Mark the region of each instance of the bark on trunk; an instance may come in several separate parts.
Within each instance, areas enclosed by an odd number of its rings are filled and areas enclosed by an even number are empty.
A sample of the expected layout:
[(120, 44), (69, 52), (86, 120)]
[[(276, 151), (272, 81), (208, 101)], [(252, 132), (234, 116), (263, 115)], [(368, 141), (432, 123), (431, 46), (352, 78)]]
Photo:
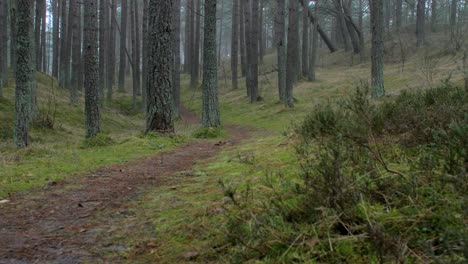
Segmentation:
[(424, 44), (425, 38), (425, 6), (426, 0), (418, 0), (417, 7), (417, 12), (416, 31), (417, 42), (416, 47), (420, 47)]
[(383, 6), (383, 0), (370, 0), (371, 18), (372, 41), (371, 56), (371, 61), (372, 91), (372, 97), (381, 97), (385, 95), (383, 69), (384, 71), (384, 52), (383, 31), (384, 27)]
[(8, 31), (6, 30), (8, 27), (8, 11), (7, 0), (0, 0), (0, 28), (6, 29), (0, 31), (0, 98), (3, 97), (3, 86), (7, 80), (8, 63), (7, 59), (8, 55)]
[(245, 1), (243, 0), (238, 0), (240, 3), (239, 17), (240, 35), (240, 48), (241, 64), (241, 68), (242, 76), (244, 77), (246, 76), (247, 60), (247, 56), (246, 51), (247, 53), (246, 46), (246, 42), (245, 38), (246, 34), (245, 21)]
[(146, 113), (147, 117), (146, 128), (146, 132), (172, 133), (174, 129), (172, 113), (173, 106), (172, 92), (173, 90), (171, 77), (173, 49), (172, 44), (172, 13), (173, 5), (172, 1), (162, 0), (150, 0), (149, 5), (149, 13), (148, 58), (149, 56), (148, 65), (147, 99), (147, 109)]
[(117, 4), (117, 0), (111, 0), (110, 9), (111, 7), (110, 26), (110, 31), (108, 47), (108, 53), (107, 57), (108, 61), (107, 82), (106, 81), (107, 89), (107, 95), (106, 99), (109, 105), (112, 103), (113, 91), (113, 86), (115, 82), (115, 70), (116, 58), (115, 60), (116, 52), (116, 24), (117, 22), (116, 17), (117, 7), (116, 9)]
[[(318, 57), (318, 39), (319, 35), (318, 33), (317, 24), (313, 24), (312, 44), (310, 60), (308, 77), (309, 81), (316, 81), (316, 64)], [(314, 9), (314, 13), (315, 17), (318, 17), (318, 3), (316, 3)]]
[(32, 79), (34, 75), (34, 70), (32, 58), (32, 51), (33, 47), (31, 32), (33, 23), (32, 12), (33, 5), (31, 0), (16, 0), (17, 8), (16, 57), (17, 61), (16, 66), (16, 78), (15, 101), (15, 143), (18, 149), (27, 147), (29, 143), (28, 134), (31, 106), (32, 87), (33, 83)]
[(251, 45), (252, 54), (251, 63), (251, 75), (250, 79), (251, 83), (250, 88), (250, 99), (251, 103), (257, 102), (259, 99), (258, 76), (259, 51), (259, 38), (260, 32), (258, 32), (259, 26), (258, 28), (259, 20), (259, 0), (252, 0), (252, 14), (251, 33), (252, 31), (251, 38), (252, 38)]
[(203, 62), (204, 60), (203, 81), (203, 100), (202, 123), (203, 127), (218, 127), (220, 124), (220, 115), (218, 101), (217, 72), (216, 43), (216, 0), (205, 0), (205, 6), (204, 37), (204, 55)]
[(60, 0), (53, 0), (52, 4), (53, 16), (53, 48), (52, 69), (52, 75), (56, 78), (58, 78), (59, 61), (59, 26), (60, 19), (59, 14)]
[(72, 19), (73, 48), (72, 57), (72, 71), (71, 94), (71, 102), (75, 105), (78, 101), (78, 91), (81, 90), (82, 82), (81, 57), (81, 5), (79, 4), (74, 6), (73, 14)]
[(302, 74), (304, 77), (308, 76), (309, 72), (309, 34), (308, 11), (309, 7), (307, 6), (308, 7), (303, 7), (303, 16), (302, 43)]
[(104, 93), (106, 82), (106, 78), (103, 77), (106, 76), (107, 61), (108, 43), (108, 12), (108, 0), (100, 0), (99, 3), (99, 78), (99, 101), (101, 106), (103, 106), (104, 98)]
[(121, 5), (121, 15), (120, 38), (119, 67), (118, 86), (118, 90), (121, 92), (125, 92), (125, 82), (126, 62), (126, 50), (127, 44), (126, 46), (127, 38), (127, 21), (128, 11), (127, 0), (122, 0)]
[(239, 36), (239, 0), (233, 0), (232, 11), (232, 25), (231, 48), (231, 60), (232, 82), (232, 89), (237, 89), (238, 87), (238, 60), (239, 54), (238, 56)]
[(86, 126), (86, 138), (95, 137), (100, 131), (100, 123), (99, 90), (98, 47), (98, 7), (97, 0), (84, 0), (84, 58), (85, 62), (84, 67), (85, 106)]
[(285, 28), (286, 24), (285, 23), (286, 15), (285, 4), (286, 6), (285, 0), (276, 0), (276, 9), (277, 7), (276, 13), (275, 24), (276, 32), (275, 36), (277, 52), (278, 77), (278, 90), (279, 98), (280, 102), (285, 102), (286, 84), (286, 51)]
[(287, 48), (287, 65), (286, 84), (285, 105), (288, 107), (294, 107), (293, 88), (297, 79), (297, 65), (299, 58), (297, 57), (298, 41), (299, 35), (298, 26), (298, 6), (297, 1), (289, 1), (289, 16), (288, 14), (289, 21), (288, 25)]
[(180, 115), (180, 94), (181, 90), (180, 83), (180, 76), (181, 60), (180, 51), (181, 41), (180, 37), (181, 29), (181, 16), (180, 14), (181, 0), (174, 0), (173, 17), (173, 26), (174, 30), (173, 39), (174, 42), (173, 47), (174, 56), (172, 80), (173, 82), (173, 103), (174, 117), (179, 119)]

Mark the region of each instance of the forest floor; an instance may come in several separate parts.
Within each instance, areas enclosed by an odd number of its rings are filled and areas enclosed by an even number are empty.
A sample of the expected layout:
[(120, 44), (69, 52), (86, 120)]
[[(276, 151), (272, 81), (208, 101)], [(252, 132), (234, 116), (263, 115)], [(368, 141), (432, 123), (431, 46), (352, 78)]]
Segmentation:
[[(230, 137), (225, 141), (197, 140), (175, 149), (163, 152), (151, 157), (122, 164), (103, 167), (95, 171), (73, 177), (63, 181), (51, 182), (47, 188), (33, 191), (25, 195), (14, 195), (8, 203), (0, 205), (2, 216), (0, 220), (0, 263), (75, 263), (92, 262), (102, 258), (96, 255), (100, 248), (104, 250), (112, 250), (114, 245), (110, 244), (106, 245), (101, 244), (102, 240), (115, 229), (115, 220), (133, 214), (129, 209), (129, 202), (138, 198), (148, 190), (156, 187), (167, 186), (171, 188), (176, 188), (178, 177), (173, 177), (179, 173), (189, 170), (196, 162), (209, 160), (221, 150), (237, 144), (249, 137), (251, 131), (244, 127), (231, 125), (226, 127)], [(185, 121), (193, 124), (198, 123), (198, 117), (194, 114), (185, 109), (182, 114)]]

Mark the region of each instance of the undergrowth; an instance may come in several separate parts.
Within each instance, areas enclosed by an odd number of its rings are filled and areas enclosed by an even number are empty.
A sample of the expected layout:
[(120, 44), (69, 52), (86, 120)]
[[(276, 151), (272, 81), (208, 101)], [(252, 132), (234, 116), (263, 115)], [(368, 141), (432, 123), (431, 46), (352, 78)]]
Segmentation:
[(354, 94), (342, 102), (317, 106), (294, 131), (294, 136), (299, 174), (289, 174), (283, 171), (266, 173), (260, 185), (239, 185), (221, 182), (225, 195), (229, 201), (224, 206), (226, 212), (222, 227), (225, 243), (218, 252), (234, 263), (257, 260), (283, 263), (316, 261), (322, 263), (413, 263), (426, 262), (449, 263), (464, 263), (468, 258), (468, 230), (466, 225), (468, 218), (468, 180), (467, 176), (468, 156), (468, 96), (466, 91), (447, 82), (434, 89), (403, 92), (398, 96), (380, 101), (370, 101), (367, 87), (359, 87)]

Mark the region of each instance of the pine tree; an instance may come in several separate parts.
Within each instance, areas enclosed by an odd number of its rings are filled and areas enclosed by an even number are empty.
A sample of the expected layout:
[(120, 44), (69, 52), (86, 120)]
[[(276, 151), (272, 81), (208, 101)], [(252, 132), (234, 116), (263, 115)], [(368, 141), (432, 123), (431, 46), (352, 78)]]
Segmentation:
[(276, 5), (275, 30), (276, 28), (275, 36), (277, 52), (278, 70), (278, 86), (279, 99), (282, 103), (285, 101), (286, 85), (286, 41), (285, 36), (286, 24), (286, 15), (285, 4), (286, 6), (285, 0), (276, 0)]
[(116, 53), (116, 26), (117, 22), (116, 18), (117, 8), (117, 0), (110, 0), (111, 2), (110, 6), (111, 10), (110, 23), (109, 21), (110, 27), (108, 49), (108, 53), (107, 57), (108, 61), (107, 65), (108, 69), (107, 74), (107, 80), (106, 84), (107, 88), (107, 94), (106, 99), (108, 104), (112, 104), (113, 90), (113, 86), (115, 83), (115, 75)]
[(204, 41), (204, 56), (203, 60), (204, 64), (203, 75), (203, 96), (202, 125), (205, 127), (218, 127), (220, 124), (220, 116), (218, 98), (217, 75), (217, 61), (216, 54), (217, 50), (216, 45), (216, 0), (206, 0), (205, 2)]
[(85, 99), (86, 131), (86, 138), (95, 137), (100, 131), (100, 117), (99, 94), (99, 76), (98, 53), (98, 9), (97, 0), (84, 0), (84, 58), (85, 62), (84, 67), (84, 77)]
[(171, 77), (173, 56), (172, 37), (172, 13), (173, 5), (172, 1), (162, 0), (150, 0), (148, 10), (149, 19), (148, 30), (148, 78), (146, 87), (147, 91), (147, 111), (146, 132), (170, 133), (174, 131), (172, 93), (173, 90)]
[(121, 15), (120, 38), (120, 56), (118, 82), (118, 88), (120, 92), (124, 92), (125, 90), (125, 82), (126, 62), (126, 50), (127, 44), (126, 46), (127, 38), (127, 19), (128, 11), (127, 0), (121, 0)]
[(16, 0), (17, 7), (16, 36), (16, 78), (15, 101), (15, 143), (18, 148), (23, 148), (27, 147), (29, 143), (28, 134), (28, 129), (29, 125), (32, 99), (32, 91), (34, 72), (33, 60), (32, 56), (33, 44), (31, 35), (33, 22), (32, 14), (33, 4), (31, 0)]
[(173, 49), (174, 47), (173, 53), (174, 55), (172, 79), (173, 85), (173, 91), (174, 117), (177, 118), (181, 115), (179, 110), (180, 106), (180, 94), (181, 90), (180, 83), (180, 73), (181, 61), (180, 50), (181, 42), (180, 38), (181, 28), (180, 10), (181, 6), (181, 0), (174, 0), (173, 17), (173, 26), (174, 30), (173, 35), (173, 42), (174, 40)]
[(297, 51), (299, 47), (299, 33), (298, 26), (299, 18), (298, 5), (297, 1), (289, 1), (289, 21), (288, 25), (287, 48), (287, 52), (286, 67), (287, 65), (286, 80), (285, 103), (287, 107), (294, 107), (293, 88), (297, 79), (298, 66), (297, 66), (299, 59)]
[(237, 89), (238, 87), (238, 63), (239, 53), (238, 55), (239, 41), (239, 0), (233, 0), (232, 11), (232, 25), (231, 48), (231, 60), (232, 82), (232, 89)]
[(381, 97), (385, 95), (384, 84), (384, 77), (383, 73), (384, 69), (384, 47), (383, 36), (384, 28), (383, 5), (383, 0), (370, 0), (371, 27), (372, 31), (372, 37), (371, 60), (371, 75), (372, 81), (371, 85), (373, 97)]
[[(7, 59), (8, 55), (8, 30), (1, 30), (0, 33), (0, 98), (3, 97), (3, 86), (6, 81), (7, 77), (8, 63)], [(8, 9), (7, 0), (0, 0), (0, 28), (7, 29), (8, 25)]]

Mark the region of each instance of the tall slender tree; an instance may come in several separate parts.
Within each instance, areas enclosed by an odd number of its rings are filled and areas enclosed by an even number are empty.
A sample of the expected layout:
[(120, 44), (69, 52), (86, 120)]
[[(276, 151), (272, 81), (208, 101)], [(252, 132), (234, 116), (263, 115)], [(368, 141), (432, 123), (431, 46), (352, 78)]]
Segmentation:
[[(436, 32), (437, 30), (437, 24), (438, 16), (437, 18), (438, 13), (437, 6), (438, 0), (432, 0), (431, 5), (431, 30), (432, 32)], [(398, 0), (400, 1), (402, 0)]]
[[(6, 81), (7, 76), (8, 64), (7, 58), (8, 56), (8, 30), (1, 30), (0, 33), (0, 99), (3, 95), (3, 86)], [(8, 11), (7, 0), (0, 0), (0, 28), (7, 29), (8, 27)]]
[(293, 88), (297, 79), (297, 75), (298, 63), (299, 59), (297, 51), (299, 47), (299, 31), (298, 29), (299, 25), (298, 14), (299, 16), (298, 7), (298, 1), (289, 1), (289, 12), (288, 16), (289, 20), (288, 26), (287, 47), (287, 58), (286, 63), (287, 67), (286, 78), (285, 105), (288, 107), (294, 107)]
[(181, 58), (180, 54), (181, 42), (180, 36), (181, 30), (181, 16), (180, 12), (181, 4), (181, 0), (175, 0), (173, 10), (173, 29), (174, 27), (173, 38), (174, 43), (173, 46), (173, 51), (174, 57), (172, 78), (173, 86), (173, 91), (174, 117), (178, 118), (180, 115), (179, 107), (180, 109), (180, 78)]
[(82, 60), (81, 47), (82, 43), (81, 32), (82, 34), (81, 25), (81, 4), (74, 5), (73, 15), (70, 18), (73, 20), (71, 21), (72, 25), (73, 43), (72, 56), (72, 80), (70, 89), (71, 93), (71, 102), (75, 105), (78, 101), (78, 91), (80, 91), (82, 86)]
[(41, 69), (42, 62), (41, 45), (41, 30), (42, 16), (42, 12), (43, 2), (46, 0), (36, 0), (35, 9), (35, 32), (34, 36), (35, 44), (34, 46), (35, 52), (34, 51), (35, 57), (35, 64), (36, 70), (40, 71)]
[(425, 10), (426, 0), (417, 0), (417, 10), (416, 29), (416, 34), (417, 42), (416, 46), (419, 47), (423, 45), (425, 40)]
[(119, 67), (118, 84), (118, 88), (120, 92), (124, 92), (125, 90), (125, 83), (126, 61), (126, 50), (127, 44), (126, 46), (127, 38), (127, 19), (128, 11), (127, 0), (121, 0), (121, 14), (120, 37), (120, 46)]
[(251, 51), (251, 70), (250, 83), (251, 81), (250, 88), (250, 99), (251, 103), (257, 102), (259, 100), (258, 75), (259, 53), (259, 38), (258, 40), (260, 34), (258, 25), (259, 23), (259, 0), (251, 0), (252, 12), (251, 16), (252, 18), (250, 28), (251, 35), (249, 36), (253, 39), (250, 42), (251, 46), (249, 48)]
[(247, 61), (247, 56), (246, 51), (247, 53), (246, 46), (246, 42), (245, 38), (246, 34), (245, 25), (245, 17), (244, 19), (245, 11), (245, 1), (243, 0), (238, 0), (239, 2), (239, 31), (240, 39), (239, 37), (240, 44), (240, 48), (241, 68), (241, 72), (243, 77), (247, 76), (246, 75)]
[(204, 5), (205, 9), (204, 32), (203, 63), (203, 84), (202, 125), (205, 127), (218, 127), (220, 124), (220, 116), (218, 100), (217, 74), (216, 41), (216, 0), (206, 0)]
[(109, 37), (108, 39), (109, 15), (108, 13), (109, 9), (109, 5), (108, 0), (99, 0), (99, 77), (100, 75), (99, 82), (99, 102), (102, 107), (104, 100), (104, 93), (106, 84), (106, 80), (105, 75), (106, 77), (107, 59), (108, 49)]
[(174, 131), (172, 93), (173, 90), (171, 77), (173, 56), (172, 37), (173, 39), (172, 27), (173, 1), (161, 0), (150, 0), (148, 9), (149, 21), (148, 30), (149, 28), (148, 41), (148, 79), (146, 88), (147, 90), (147, 111), (146, 132), (170, 133)]
[(85, 105), (86, 125), (86, 137), (88, 138), (95, 137), (100, 131), (100, 117), (99, 94), (99, 87), (98, 42), (98, 9), (97, 0), (84, 0), (84, 61), (85, 59), (84, 69)]
[(67, 1), (61, 1), (59, 0), (60, 10), (60, 25), (61, 23), (60, 30), (60, 54), (59, 81), (62, 88), (63, 88), (65, 84), (64, 85), (65, 79), (65, 65), (67, 62), (66, 51), (67, 29)]
[(64, 75), (62, 81), (62, 85), (66, 88), (70, 88), (70, 77), (71, 57), (72, 35), (72, 26), (73, 14), (74, 6), (78, 4), (78, 0), (70, 0), (69, 3), (68, 7), (67, 20), (67, 31), (65, 44), (64, 55), (64, 67), (63, 71)]
[(108, 104), (112, 104), (113, 90), (113, 85), (115, 84), (115, 80), (116, 46), (116, 29), (117, 21), (116, 17), (117, 13), (117, 0), (110, 0), (110, 7), (111, 11), (110, 22), (110, 30), (109, 34), (108, 53), (107, 58), (108, 60), (107, 65), (108, 69), (107, 74), (107, 83), (106, 81), (107, 89), (107, 95), (106, 99)]
[(450, 26), (453, 27), (456, 25), (457, 21), (457, 12), (458, 0), (451, 0), (450, 17)]
[[(311, 81), (316, 81), (316, 65), (318, 57), (318, 40), (319, 36), (318, 31), (318, 23), (314, 23), (313, 25), (312, 32), (312, 39), (311, 52), (309, 64), (308, 80)], [(314, 8), (314, 14), (317, 19), (318, 19), (318, 7), (319, 3), (317, 2), (316, 1)]]
[(136, 37), (137, 33), (136, 30), (137, 26), (136, 25), (136, 10), (135, 1), (131, 1), (130, 4), (130, 22), (131, 20), (130, 27), (131, 37), (132, 61), (133, 65), (132, 66), (132, 94), (133, 110), (136, 111), (137, 109), (137, 105), (138, 85), (138, 78), (137, 67), (138, 69), (137, 60), (137, 55), (136, 48), (137, 50)]
[(10, 15), (10, 21), (12, 21), (10, 24), (10, 56), (11, 66), (14, 70), (16, 68), (16, 64), (17, 60), (16, 56), (16, 52), (17, 44), (16, 46), (17, 34), (17, 22), (16, 24), (17, 16), (17, 6), (16, 1), (10, 1), (9, 9)]
[(194, 0), (196, 3), (194, 7), (197, 8), (193, 12), (192, 17), (193, 15), (193, 19), (195, 26), (191, 32), (193, 36), (193, 44), (191, 52), (191, 87), (196, 88), (199, 83), (200, 61), (200, 49), (201, 27), (201, 20), (202, 16), (200, 15), (201, 7), (201, 0)]
[(33, 2), (30, 0), (17, 0), (17, 14), (16, 51), (16, 57), (17, 61), (16, 66), (15, 112), (15, 143), (18, 148), (23, 148), (27, 147), (29, 143), (28, 134), (30, 118), (32, 89), (34, 72), (32, 52), (33, 46), (31, 33), (32, 31), (33, 20), (32, 16)]
[(278, 87), (279, 99), (281, 102), (285, 102), (286, 86), (286, 42), (285, 38), (286, 22), (286, 9), (285, 11), (286, 5), (285, 0), (276, 0), (276, 6), (275, 27), (276, 31), (275, 32), (275, 36), (277, 52), (278, 76)]
[(309, 25), (308, 10), (309, 6), (308, 5), (305, 7), (303, 7), (303, 11), (302, 13), (303, 17), (303, 21), (302, 26), (303, 24), (302, 35), (302, 75), (304, 76), (308, 76), (309, 68)]
[(53, 0), (52, 2), (53, 24), (53, 47), (52, 68), (52, 75), (56, 78), (58, 78), (59, 66), (59, 54), (60, 44), (59, 39), (60, 41), (59, 35), (60, 27), (59, 29), (60, 15), (59, 17), (60, 3), (61, 1), (57, 0)]
[(142, 38), (142, 63), (143, 67), (142, 76), (143, 81), (142, 98), (142, 103), (143, 111), (146, 111), (147, 93), (146, 87), (147, 87), (148, 65), (148, 37), (149, 33), (148, 28), (148, 22), (149, 18), (148, 9), (148, 0), (144, 0), (143, 3), (143, 24), (142, 33), (143, 31)]
[(372, 83), (371, 81), (372, 95), (374, 97), (381, 97), (385, 95), (384, 82), (384, 77), (383, 73), (384, 69), (384, 46), (383, 37), (384, 27), (383, 4), (383, 0), (370, 0), (371, 27), (372, 31), (371, 65), (371, 75)]
[(238, 60), (239, 56), (238, 52), (239, 42), (239, 0), (233, 0), (232, 9), (232, 22), (231, 49), (231, 60), (232, 82), (232, 89), (237, 89), (238, 87)]

